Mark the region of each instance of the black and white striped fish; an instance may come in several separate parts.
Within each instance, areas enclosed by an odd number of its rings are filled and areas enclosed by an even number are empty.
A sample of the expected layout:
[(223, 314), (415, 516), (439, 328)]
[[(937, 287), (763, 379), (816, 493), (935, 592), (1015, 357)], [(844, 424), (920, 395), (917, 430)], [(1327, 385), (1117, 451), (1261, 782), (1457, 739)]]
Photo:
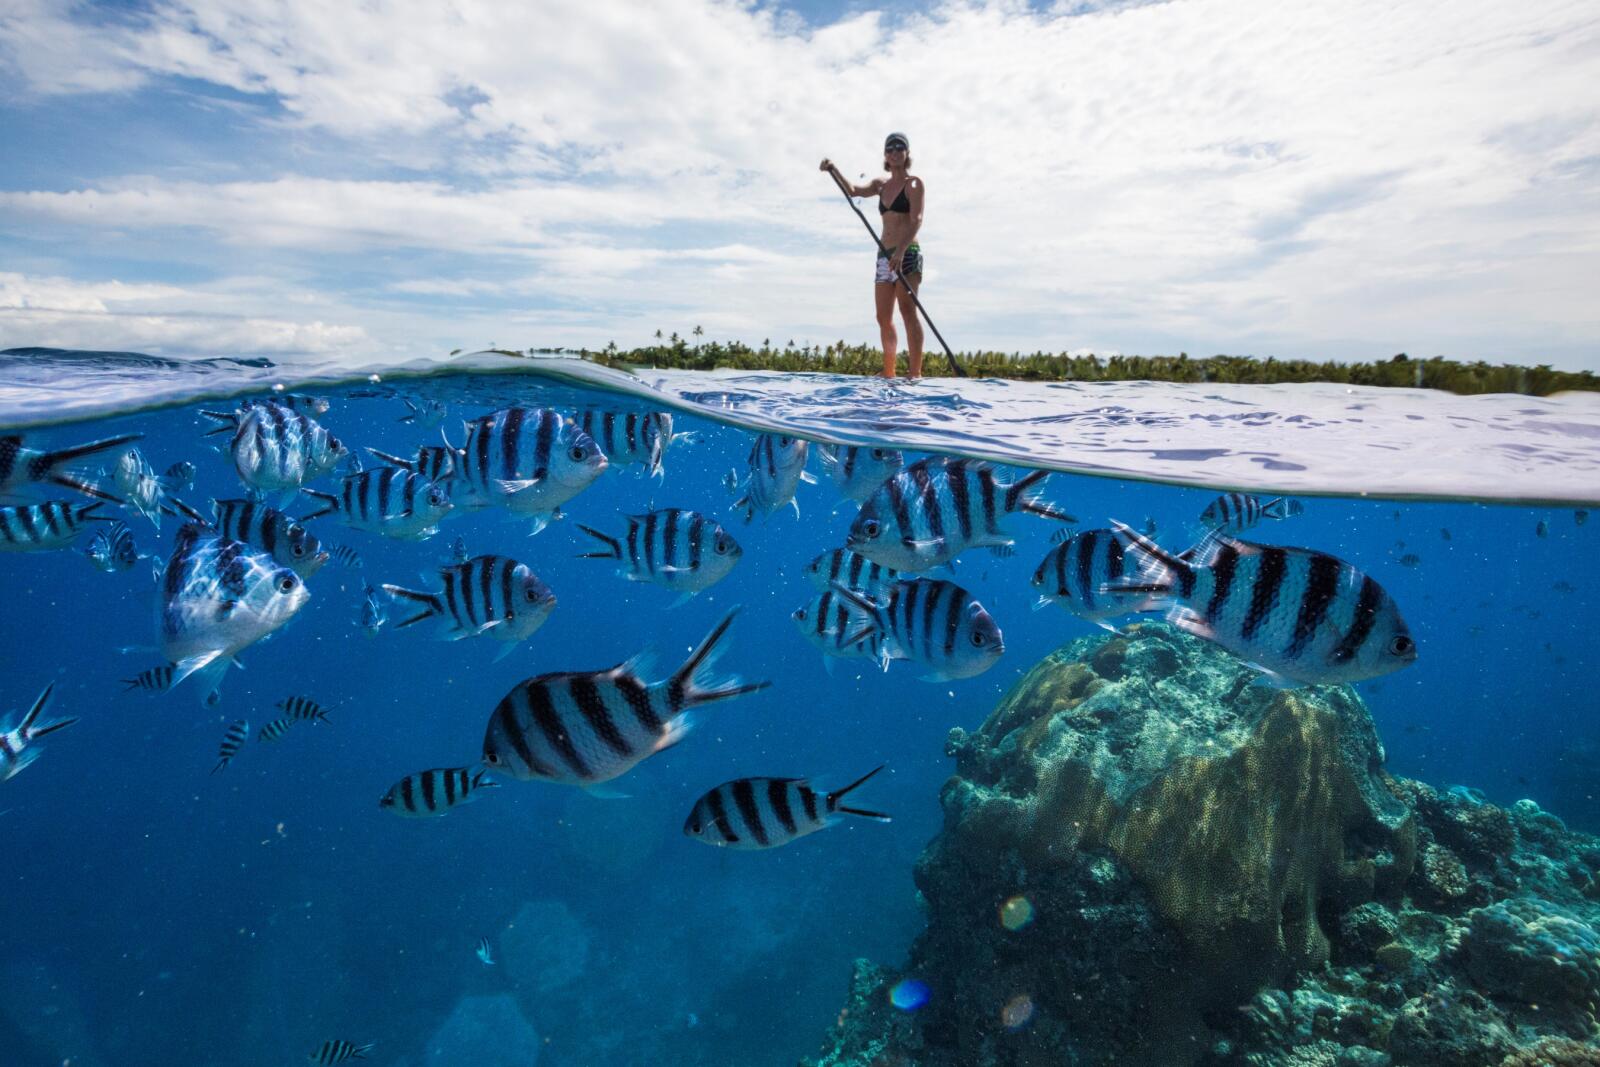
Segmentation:
[(144, 670), (132, 678), (122, 679), (125, 690), (142, 689), (155, 693), (164, 693), (173, 686), (177, 667), (171, 663)]
[(321, 503), (320, 508), (303, 516), (302, 522), (333, 513), (349, 527), (401, 540), (423, 540), (438, 534), (440, 521), (453, 509), (449, 487), (407, 470), (389, 466), (343, 476), (340, 492), (334, 494), (308, 489), (301, 490)]
[(309, 394), (277, 391), (269, 398), (248, 398), (240, 401), (240, 412), (246, 411), (250, 408), (270, 404), (280, 406), (310, 416), (319, 416), (327, 412), (331, 405), (329, 399)]
[(67, 448), (42, 451), (26, 447), (20, 435), (0, 435), (0, 500), (36, 490), (46, 484), (69, 488), (95, 498), (118, 504), (124, 503), (121, 499), (99, 486), (93, 478), (73, 468), (80, 461), (143, 438), (143, 434), (135, 433), (106, 438)]
[(848, 814), (885, 822), (892, 821), (887, 814), (842, 804), (845, 797), (885, 768), (881, 765), (845, 787), (820, 794), (803, 778), (742, 778), (723, 783), (697, 799), (684, 825), (684, 835), (713, 846), (746, 850), (777, 848), (833, 824), (837, 814)]
[(140, 558), (132, 531), (125, 523), (118, 520), (96, 534), (83, 553), (96, 568), (109, 573), (130, 569)]
[(288, 717), (297, 721), (308, 721), (318, 724), (330, 721), (324, 708), (311, 698), (295, 695), (279, 701), (275, 706), (284, 712)]
[(651, 582), (682, 592), (679, 604), (726, 577), (742, 556), (742, 547), (720, 524), (696, 512), (668, 507), (640, 515), (627, 515), (628, 530), (619, 538), (579, 524), (579, 528), (606, 546), (604, 550), (582, 554), (581, 558), (611, 559), (620, 561), (619, 573), (630, 580)]
[(219, 760), (211, 773), (214, 774), (226, 767), (239, 752), (249, 735), (250, 723), (244, 719), (236, 719), (228, 725), (219, 747)]
[(753, 445), (747, 460), (747, 471), (743, 479), (734, 481), (733, 488), (743, 488), (743, 495), (734, 502), (733, 507), (744, 509), (747, 524), (758, 514), (766, 518), (786, 506), (793, 506), (797, 518), (801, 512), (794, 496), (800, 482), (814, 483), (816, 479), (804, 470), (809, 446), (806, 440), (785, 435), (760, 434)]
[(185, 492), (193, 487), (197, 471), (195, 464), (185, 460), (176, 462), (169, 466), (165, 472), (160, 476), (166, 489), (170, 492)]
[(429, 398), (420, 398), (416, 400), (406, 397), (400, 397), (407, 409), (407, 413), (396, 421), (424, 428), (433, 428), (441, 425), (447, 413), (445, 403)]
[(0, 507), (0, 552), (25, 552), (54, 550), (68, 548), (90, 521), (113, 521), (94, 513), (105, 504), (97, 500), (83, 503), (67, 501), (48, 501), (43, 503)]
[(295, 572), (242, 542), (215, 536), (208, 528), (192, 522), (179, 529), (176, 546), (160, 577), (157, 624), (162, 652), (175, 668), (170, 685), (175, 686), (192, 674), (202, 673), (207, 705), (216, 701), (222, 676), (240, 650), (269, 635), (290, 620), (310, 598), (304, 582)]
[(1135, 611), (1138, 598), (1101, 591), (1106, 585), (1137, 572), (1139, 563), (1127, 553), (1128, 542), (1111, 529), (1098, 528), (1080, 531), (1050, 550), (1033, 574), (1032, 583), (1041, 593), (1035, 608), (1058, 604), (1073, 614), (1113, 632), (1118, 631), (1105, 620)]
[(663, 454), (674, 437), (672, 414), (665, 412), (623, 412), (607, 410), (584, 410), (577, 415), (577, 423), (599, 446), (611, 464), (616, 466), (643, 465), (648, 476), (657, 477), (663, 476)]
[(343, 444), (310, 416), (276, 401), (261, 401), (230, 413), (203, 411), (204, 415), (223, 424), (216, 432), (233, 431), (229, 451), (239, 478), (249, 488), (262, 492), (283, 492), (297, 490), (310, 481), (332, 472), (349, 452)]
[(258, 741), (265, 742), (275, 742), (283, 738), (295, 724), (295, 719), (289, 716), (284, 716), (268, 722), (260, 729), (258, 736)]
[(832, 591), (873, 617), (882, 635), (880, 662), (886, 670), (890, 659), (905, 659), (927, 670), (921, 677), (924, 681), (945, 681), (972, 677), (991, 668), (1004, 652), (1003, 634), (988, 612), (968, 591), (949, 581), (930, 579), (906, 579), (890, 584), (884, 592), (873, 598), (836, 585)]
[(13, 725), (9, 715), (0, 724), (0, 781), (9, 780), (32, 763), (41, 753), (37, 741), (78, 721), (75, 717), (40, 723), (40, 717), (52, 701), (54, 685), (53, 681), (44, 689), (21, 719)]
[(411, 471), (421, 475), (434, 482), (441, 482), (453, 476), (457, 472), (461, 451), (447, 445), (423, 445), (418, 448), (416, 456), (410, 459), (393, 455), (368, 447), (367, 452), (388, 466)]
[(894, 448), (822, 444), (817, 447), (824, 468), (842, 495), (858, 503), (864, 503), (880, 486), (904, 467), (904, 454)]
[(1048, 472), (1033, 470), (1014, 483), (1000, 482), (992, 465), (982, 461), (960, 458), (933, 457), (916, 462), (885, 482), (864, 502), (850, 530), (846, 546), (881, 564), (906, 572), (918, 572), (949, 562), (967, 548), (1012, 546), (1015, 539), (999, 525), (1008, 514), (1026, 513), (1064, 522), (1077, 521), (1040, 497), (1037, 492)]
[(875, 594), (900, 577), (899, 572), (873, 562), (863, 555), (841, 547), (822, 553), (806, 564), (805, 573), (811, 584), (820, 590), (827, 591), (836, 583), (853, 591)]
[(457, 806), (474, 798), (480, 789), (499, 786), (486, 769), (460, 768), (435, 768), (409, 775), (392, 786), (379, 801), (381, 807), (403, 817), (420, 818), (443, 816)]
[(327, 550), (331, 557), (347, 569), (359, 570), (364, 568), (364, 562), (359, 552), (350, 546), (342, 544), (328, 544)]
[(365, 583), (363, 593), (363, 599), (356, 615), (355, 623), (367, 637), (376, 637), (388, 622), (388, 598), (369, 583)]
[(166, 505), (167, 487), (138, 448), (129, 448), (119, 456), (112, 472), (115, 483), (127, 506), (137, 511), (151, 522), (159, 531), (163, 510), (171, 511)]
[(877, 615), (829, 589), (817, 595), (807, 604), (791, 614), (800, 633), (823, 653), (825, 669), (832, 673), (834, 659), (865, 658), (881, 662), (883, 633), (879, 626)]
[(1228, 650), (1279, 682), (1290, 684), (1340, 684), (1377, 677), (1411, 665), (1418, 651), (1394, 600), (1375, 580), (1336, 557), (1308, 549), (1261, 545), (1234, 540), (1214, 532), (1192, 549), (1177, 557), (1128, 527), (1114, 525), (1143, 558), (1140, 576), (1109, 583), (1108, 592), (1144, 595), (1137, 610), (1166, 610), (1170, 623)]
[(648, 757), (681, 741), (692, 727), (692, 708), (761, 690), (771, 683), (742, 684), (737, 678), (713, 679), (709, 673), (720, 649), (718, 645), (735, 616), (731, 611), (706, 637), (676, 672), (666, 679), (647, 683), (638, 676), (639, 657), (604, 671), (546, 673), (521, 682), (500, 701), (489, 718), (484, 744), (484, 763), (494, 770), (520, 780), (541, 780), (589, 787), (618, 777)]
[(594, 440), (576, 422), (546, 408), (508, 407), (468, 423), (460, 474), (451, 482), (459, 504), (467, 506), (503, 505), (515, 514), (533, 518), (535, 533), (554, 517), (559, 507), (580, 493), (605, 470), (609, 462)]
[(358, 1045), (343, 1039), (331, 1039), (326, 1041), (315, 1051), (307, 1057), (311, 1062), (321, 1065), (329, 1065), (341, 1063), (353, 1059), (365, 1059), (368, 1053), (376, 1046), (372, 1043)]
[(1237, 492), (1230, 492), (1219, 496), (1209, 503), (1201, 514), (1201, 521), (1205, 526), (1224, 532), (1242, 532), (1252, 528), (1264, 519), (1278, 520), (1302, 514), (1304, 509), (1298, 500), (1278, 497), (1264, 502), (1255, 496)]
[(279, 510), (248, 499), (211, 500), (213, 522), (222, 537), (248, 544), (266, 553), (280, 564), (293, 570), (303, 579), (313, 576), (330, 558), (318, 538), (297, 520)]
[(525, 565), (509, 557), (487, 554), (439, 569), (443, 587), (438, 593), (413, 590), (395, 585), (382, 586), (390, 596), (420, 605), (422, 611), (395, 625), (398, 630), (432, 618), (439, 619), (438, 638), (452, 640), (484, 635), (506, 643), (496, 660), (512, 652), (516, 643), (533, 635), (548, 619), (557, 601), (551, 589)]

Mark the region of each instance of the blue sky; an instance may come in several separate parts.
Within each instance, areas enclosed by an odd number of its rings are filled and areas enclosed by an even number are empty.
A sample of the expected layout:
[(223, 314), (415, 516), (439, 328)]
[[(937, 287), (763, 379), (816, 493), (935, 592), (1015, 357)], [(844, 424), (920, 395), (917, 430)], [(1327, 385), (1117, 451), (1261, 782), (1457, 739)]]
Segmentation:
[(112, 5), (7, 0), (0, 24), (0, 344), (119, 348), (179, 355), (252, 354), (397, 359), (467, 347), (643, 344), (657, 328), (725, 339), (875, 342), (867, 236), (815, 163), (827, 154), (853, 174), (876, 174), (883, 133), (905, 129), (927, 191), (925, 304), (955, 347), (1372, 359), (1399, 352), (1600, 368), (1600, 25), (1588, 0), (1262, 3), (1258, 0), (1173, 0), (1169, 3), (737, 4), (674, 0), (649, 5), (563, 0), (514, 5), (223, 0)]

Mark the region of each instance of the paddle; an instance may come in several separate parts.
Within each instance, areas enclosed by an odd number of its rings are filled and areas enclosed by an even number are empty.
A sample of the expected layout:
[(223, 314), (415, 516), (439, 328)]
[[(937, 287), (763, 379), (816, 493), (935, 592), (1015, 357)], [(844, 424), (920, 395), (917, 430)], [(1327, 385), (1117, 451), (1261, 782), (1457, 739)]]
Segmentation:
[[(897, 280), (903, 284), (910, 295), (918, 312), (944, 348), (951, 368), (957, 377), (966, 377), (967, 373), (957, 360), (950, 348), (927, 313), (915, 291), (905, 279), (903, 273), (895, 272)], [(844, 182), (837, 169), (827, 170), (858, 217), (871, 235), (881, 254), (888, 258), (890, 252), (882, 243), (872, 226), (857, 204), (849, 188)]]

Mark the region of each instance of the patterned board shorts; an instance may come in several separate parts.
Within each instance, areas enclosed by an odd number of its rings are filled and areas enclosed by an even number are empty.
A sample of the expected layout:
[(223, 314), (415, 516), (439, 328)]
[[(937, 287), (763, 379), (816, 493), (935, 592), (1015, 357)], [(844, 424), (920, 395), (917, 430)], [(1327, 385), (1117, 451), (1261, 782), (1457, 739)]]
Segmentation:
[[(919, 275), (923, 269), (923, 260), (919, 245), (914, 242), (907, 248), (903, 263), (904, 273), (908, 275)], [(876, 261), (875, 283), (891, 283), (897, 280), (895, 273), (890, 267), (890, 256), (884, 254), (880, 251)], [(891, 248), (888, 250), (891, 254), (895, 250)]]

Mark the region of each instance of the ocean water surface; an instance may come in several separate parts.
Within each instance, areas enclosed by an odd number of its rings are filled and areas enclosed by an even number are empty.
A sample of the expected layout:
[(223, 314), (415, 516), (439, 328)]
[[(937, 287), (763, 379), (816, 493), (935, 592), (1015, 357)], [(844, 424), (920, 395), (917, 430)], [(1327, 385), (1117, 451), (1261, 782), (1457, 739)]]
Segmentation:
[[(505, 506), (454, 507), (430, 539), (395, 539), (314, 517), (305, 528), (359, 556), (359, 568), (336, 558), (305, 580), (309, 602), (272, 637), (242, 649), (208, 706), (200, 676), (158, 693), (124, 682), (167, 662), (158, 647), (159, 579), (184, 520), (106, 505), (147, 558), (108, 574), (85, 557), (100, 521), (62, 550), (0, 553), (0, 709), (22, 713), (53, 683), (47, 719), (79, 719), (37, 743), (42, 755), (0, 785), (3, 830), (0, 1059), (12, 1064), (294, 1064), (347, 1040), (379, 1064), (788, 1065), (814, 1053), (840, 1008), (853, 959), (899, 960), (923, 923), (911, 869), (939, 825), (950, 729), (975, 729), (1030, 666), (1095, 626), (1055, 607), (1035, 612), (1033, 576), (1059, 532), (1123, 522), (1176, 552), (1201, 538), (1200, 513), (1225, 490), (1298, 500), (1302, 513), (1260, 522), (1244, 538), (1328, 552), (1374, 577), (1399, 605), (1418, 648), (1415, 664), (1358, 685), (1397, 774), (1480, 789), (1495, 804), (1531, 798), (1575, 827), (1600, 832), (1600, 723), (1594, 692), (1600, 554), (1600, 401), (1591, 396), (1471, 398), (1326, 386), (1253, 387), (929, 381), (914, 385), (770, 374), (611, 371), (588, 363), (479, 356), (452, 363), (350, 368), (28, 350), (0, 354), (0, 430), (41, 451), (131, 433), (155, 475), (192, 461), (194, 484), (170, 492), (209, 519), (211, 501), (247, 496), (212, 412), (295, 393), (327, 400), (316, 420), (375, 470), (371, 449), (409, 458), (423, 445), (466, 444), (464, 423), (510, 407), (673, 417), (659, 475), (615, 461), (541, 530)], [(1047, 468), (1041, 496), (1079, 522), (1014, 514), (1009, 553), (974, 547), (927, 575), (968, 589), (1004, 633), (1004, 653), (982, 674), (928, 682), (912, 663), (823, 658), (791, 617), (817, 595), (804, 565), (844, 542), (858, 511), (819, 462), (820, 443), (992, 460), (1003, 484)], [(478, 765), (491, 712), (523, 680), (548, 672), (602, 670), (650, 651), (645, 681), (666, 677), (733, 608), (715, 673), (770, 686), (696, 711), (694, 729), (599, 792), (507, 777), (442, 818), (402, 819), (378, 800), (415, 771)], [(504, 656), (492, 634), (438, 641), (431, 622), (400, 629), (412, 606), (379, 599), (389, 621), (373, 636), (360, 623), (369, 584), (436, 590), (459, 542), (470, 556), (493, 553), (526, 563), (558, 600), (544, 625)], [(683, 832), (697, 797), (740, 776), (797, 777), (837, 789), (882, 764), (887, 767), (850, 798), (893, 822), (851, 817), (778, 849), (713, 848)], [(583, 526), (621, 538), (630, 515), (689, 508), (719, 522), (743, 550), (731, 574), (683, 604), (672, 587), (622, 578)], [(759, 432), (808, 440), (813, 483), (748, 525), (736, 501)], [(329, 721), (293, 723), (278, 741), (257, 738), (290, 696), (315, 699)], [(73, 464), (81, 479), (115, 493), (120, 447)], [(3, 504), (91, 498), (14, 476)], [(251, 724), (237, 755), (213, 774), (226, 730), (240, 718)], [(317, 501), (273, 488), (264, 501), (303, 516)], [(305, 484), (334, 493), (347, 466)]]

